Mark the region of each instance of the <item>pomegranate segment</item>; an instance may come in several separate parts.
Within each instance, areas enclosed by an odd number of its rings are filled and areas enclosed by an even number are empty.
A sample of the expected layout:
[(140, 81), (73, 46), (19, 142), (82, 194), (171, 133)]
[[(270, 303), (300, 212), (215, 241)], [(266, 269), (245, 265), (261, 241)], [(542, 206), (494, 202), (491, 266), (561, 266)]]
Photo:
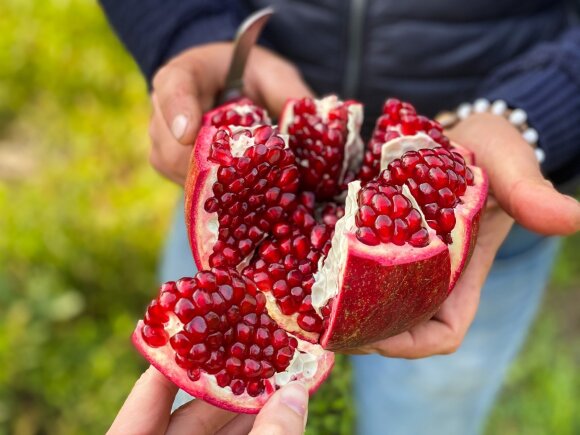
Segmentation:
[(267, 313), (265, 296), (257, 290), (255, 284), (233, 270), (213, 269), (199, 272), (194, 278), (183, 278), (176, 282), (168, 282), (162, 286), (158, 297), (152, 301), (147, 309), (144, 320), (139, 323), (133, 337), (134, 343), (147, 359), (178, 386), (193, 395), (214, 404), (239, 412), (255, 413), (276, 389), (294, 379), (304, 380), (311, 389), (315, 389), (329, 373), (333, 362), (333, 353), (323, 351), (319, 346), (313, 346), (296, 339), (278, 326)]
[[(315, 282), (312, 289), (312, 305), (317, 312), (324, 316), (325, 327), (320, 338), (320, 343), (325, 349), (343, 350), (363, 345), (397, 334), (428, 318), (438, 309), (448, 292), (450, 269), (449, 250), (427, 225), (407, 187), (392, 186), (383, 180), (376, 179), (362, 189), (359, 181), (350, 183), (346, 203), (345, 216), (337, 222), (331, 248), (321, 268), (315, 275)], [(371, 204), (383, 206), (383, 199), (396, 198), (384, 212), (374, 214), (375, 221), (382, 216), (394, 218), (394, 221), (414, 220), (413, 216), (418, 215), (419, 220), (406, 227), (415, 229), (415, 233), (409, 231), (393, 232), (387, 242), (382, 242), (374, 222), (365, 221), (361, 214)], [(379, 239), (370, 244), (367, 239), (360, 237), (360, 228), (367, 228)], [(417, 232), (422, 240), (414, 246), (410, 243)], [(379, 195), (380, 200), (373, 199)]]
[(288, 212), (296, 205), (299, 180), (298, 171), (292, 151), (286, 147), (286, 141), (271, 126), (261, 126), (248, 129), (237, 127), (215, 129), (211, 127), (202, 128), (196, 142), (186, 188), (186, 219), (190, 240), (196, 263), (200, 268), (215, 267), (236, 267), (252, 254), (256, 246), (271, 230), (276, 223), (284, 221)]
[(338, 195), (344, 190), (346, 185), (345, 180), (354, 178), (347, 173), (353, 170), (358, 166), (363, 145), (359, 133), (362, 122), (362, 107), (359, 102), (351, 101), (342, 102), (333, 95), (319, 100), (308, 97), (296, 100), (289, 100), (284, 107), (280, 120), (280, 128), (281, 132), (289, 135), (289, 146), (294, 151), (300, 169), (301, 189), (314, 192), (318, 200), (328, 200)]
[(390, 98), (384, 103), (382, 114), (377, 120), (371, 139), (368, 144), (365, 152), (361, 169), (359, 173), (358, 178), (364, 183), (377, 176), (381, 168), (380, 161), (383, 145), (391, 140), (406, 136), (423, 135), (429, 138), (440, 146), (447, 148), (450, 146), (450, 141), (443, 133), (443, 127), (436, 121), (420, 115), (416, 111), (413, 105), (394, 98)]
[(244, 97), (222, 105), (204, 114), (202, 121), (203, 126), (225, 127), (232, 126), (240, 126), (249, 127), (259, 125), (270, 125), (271, 121), (265, 109), (258, 106), (250, 99)]

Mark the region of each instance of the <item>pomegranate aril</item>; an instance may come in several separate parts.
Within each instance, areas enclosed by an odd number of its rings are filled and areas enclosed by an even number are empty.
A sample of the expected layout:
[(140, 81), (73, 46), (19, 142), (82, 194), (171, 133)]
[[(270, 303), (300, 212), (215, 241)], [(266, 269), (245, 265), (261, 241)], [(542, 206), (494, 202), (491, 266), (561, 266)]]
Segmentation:
[(322, 320), (316, 313), (312, 311), (313, 312), (301, 313), (297, 316), (297, 322), (300, 327), (304, 330), (308, 332), (320, 332), (322, 329)]
[(381, 242), (386, 243), (390, 241), (392, 236), (393, 230), (393, 223), (390, 217), (385, 215), (379, 215), (375, 221), (374, 227), (376, 231), (376, 234), (380, 237)]
[(146, 343), (152, 347), (159, 347), (163, 346), (168, 343), (169, 338), (165, 330), (161, 327), (156, 327), (148, 325), (144, 325), (142, 331), (142, 336)]
[(219, 330), (221, 326), (221, 321), (220, 316), (216, 313), (212, 311), (212, 312), (205, 314), (204, 319), (210, 332), (214, 332)]
[(230, 386), (234, 395), (239, 395), (243, 394), (246, 389), (246, 385), (244, 381), (240, 379), (235, 379), (231, 382)]
[(392, 239), (393, 243), (400, 246), (404, 244), (407, 240), (409, 236), (408, 230), (408, 226), (404, 220), (400, 219), (394, 219), (394, 227)]
[(209, 357), (203, 366), (206, 371), (211, 374), (215, 374), (220, 371), (223, 367), (224, 363), (224, 357), (223, 352), (218, 350), (214, 350), (210, 352)]
[(201, 376), (201, 370), (198, 368), (192, 368), (194, 369), (190, 369), (187, 371), (187, 375), (190, 380), (194, 382), (199, 380)]
[(205, 363), (209, 357), (209, 351), (207, 346), (203, 343), (197, 343), (192, 346), (190, 350), (188, 355), (188, 359), (199, 364)]
[(274, 363), (279, 371), (283, 371), (287, 368), (294, 354), (294, 352), (290, 347), (286, 346), (278, 349), (274, 357)]
[(441, 207), (454, 207), (456, 204), (456, 198), (452, 191), (449, 188), (445, 187), (438, 191), (438, 195), (437, 202)]
[(428, 232), (425, 228), (421, 228), (410, 237), (409, 242), (412, 246), (417, 247), (424, 247), (428, 245), (429, 243), (429, 236)]
[[(147, 323), (153, 324), (157, 324), (161, 325), (169, 320), (165, 308), (161, 306), (161, 305), (158, 299), (152, 301), (147, 309), (147, 316), (150, 322)], [(174, 296), (173, 293), (169, 295)]]
[(261, 394), (264, 390), (264, 388), (263, 381), (259, 380), (261, 381), (252, 381), (248, 382), (248, 384), (246, 388), (249, 395), (253, 397), (255, 397)]
[(397, 194), (392, 197), (393, 210), (392, 211), (392, 218), (399, 218), (403, 217), (410, 211), (411, 207), (409, 200), (400, 194)]
[[(193, 304), (185, 304), (187, 306), (183, 309), (189, 308), (190, 305), (195, 307), (194, 309), (199, 313), (203, 315), (211, 310), (213, 306), (213, 302), (211, 297), (209, 293), (202, 289), (198, 289), (193, 292), (191, 299), (193, 302)], [(177, 305), (179, 305), (181, 301), (185, 300), (189, 302), (190, 301), (186, 299), (182, 299), (176, 303), (176, 315), (177, 313)]]
[(230, 354), (234, 357), (238, 358), (239, 359), (244, 359), (247, 354), (247, 346), (243, 343), (239, 342), (235, 342), (230, 348)]
[(229, 385), (231, 381), (231, 377), (226, 371), (222, 370), (215, 375), (216, 381), (219, 387), (225, 387)]
[(261, 371), (260, 375), (262, 378), (267, 379), (271, 377), (275, 374), (275, 369), (272, 364), (266, 361), (261, 361)]
[(456, 222), (455, 213), (453, 209), (449, 208), (441, 208), (439, 212), (438, 220), (440, 231), (444, 233), (450, 233), (455, 226)]
[(246, 344), (251, 343), (253, 337), (254, 329), (253, 327), (246, 324), (240, 323), (239, 322), (236, 326), (236, 334), (238, 341), (239, 341)]
[(200, 316), (195, 316), (190, 322), (185, 325), (184, 329), (187, 333), (192, 342), (197, 343), (203, 342), (208, 336), (209, 330), (206, 320)]
[[(262, 356), (267, 359), (271, 359), (273, 356), (275, 352), (274, 346), (270, 345), (263, 348), (262, 352)], [(294, 348), (296, 347), (295, 345)]]
[(176, 315), (182, 323), (186, 323), (190, 321), (194, 316), (196, 312), (196, 309), (190, 299), (184, 298), (180, 298), (177, 302), (175, 306), (174, 311)]
[(253, 359), (249, 358), (248, 358), (243, 361), (242, 366), (242, 372), (246, 377), (250, 378), (254, 378), (259, 376), (261, 371), (261, 366), (259, 362)]
[(219, 332), (215, 332), (215, 333), (208, 335), (205, 342), (210, 349), (218, 349), (223, 343), (223, 334)]
[(379, 244), (380, 240), (371, 228), (367, 227), (357, 228), (356, 235), (357, 239), (363, 243), (370, 246), (374, 246)]
[(278, 329), (273, 332), (272, 337), (272, 344), (274, 348), (279, 349), (288, 345), (289, 342), (287, 333), (283, 330), (282, 329)]

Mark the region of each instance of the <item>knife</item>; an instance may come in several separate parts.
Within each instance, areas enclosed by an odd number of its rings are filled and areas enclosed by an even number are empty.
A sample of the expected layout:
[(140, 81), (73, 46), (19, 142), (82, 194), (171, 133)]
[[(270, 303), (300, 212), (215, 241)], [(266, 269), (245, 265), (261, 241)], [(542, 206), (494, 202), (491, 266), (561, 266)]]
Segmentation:
[(263, 28), (274, 12), (273, 8), (268, 7), (257, 11), (244, 20), (241, 24), (238, 29), (233, 43), (234, 47), (231, 61), (223, 90), (217, 98), (218, 106), (228, 101), (242, 97), (244, 87), (243, 78), (245, 68), (250, 51), (255, 44)]

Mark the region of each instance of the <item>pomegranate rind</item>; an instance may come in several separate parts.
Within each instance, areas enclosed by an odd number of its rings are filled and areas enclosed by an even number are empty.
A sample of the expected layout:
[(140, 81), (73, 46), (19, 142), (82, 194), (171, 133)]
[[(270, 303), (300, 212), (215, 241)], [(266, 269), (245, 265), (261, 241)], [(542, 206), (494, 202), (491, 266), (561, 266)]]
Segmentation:
[(348, 234), (348, 252), (339, 282), (340, 289), (333, 304), (328, 326), (320, 340), (320, 344), (326, 349), (335, 351), (356, 348), (400, 333), (419, 323), (428, 319), (435, 314), (447, 296), (450, 272), (450, 261), (449, 252), (445, 244), (435, 237), (427, 248), (414, 248), (406, 245), (403, 257), (401, 248), (388, 245), (368, 246), (359, 242), (353, 234)]
[(217, 222), (217, 218), (206, 212), (204, 208), (204, 201), (213, 195), (211, 190), (219, 165), (208, 160), (212, 141), (218, 129), (212, 126), (205, 126), (200, 129), (192, 150), (188, 173), (185, 185), (185, 219), (188, 237), (194, 260), (198, 270), (204, 270), (209, 268), (209, 257), (217, 240), (217, 227), (215, 234), (208, 230), (208, 225), (212, 219)]
[(476, 244), (479, 228), (479, 223), (485, 208), (488, 195), (489, 183), (487, 175), (481, 168), (474, 166), (468, 166), (474, 175), (474, 184), (466, 189), (465, 194), (461, 197), (462, 203), (455, 208), (456, 224), (450, 234), (453, 241), (448, 247), (450, 252), (451, 264), (451, 274), (449, 286), (449, 292), (453, 289), (470, 259)]
[[(151, 347), (143, 340), (141, 330), (144, 325), (143, 321), (139, 321), (132, 337), (132, 342), (137, 349), (153, 366), (178, 387), (195, 397), (226, 410), (239, 413), (254, 414), (258, 413), (268, 399), (275, 391), (274, 377), (265, 380), (266, 387), (263, 393), (254, 398), (245, 392), (240, 395), (234, 395), (228, 387), (219, 387), (213, 376), (203, 373), (198, 381), (193, 381), (189, 379), (185, 370), (177, 365), (174, 360), (175, 352), (169, 344), (156, 348)], [(307, 379), (300, 375), (296, 378), (304, 383), (310, 394), (314, 393), (329, 375), (334, 364), (334, 354), (323, 350), (320, 346), (315, 345), (299, 340), (298, 349), (316, 356), (318, 364), (316, 373), (311, 378)]]

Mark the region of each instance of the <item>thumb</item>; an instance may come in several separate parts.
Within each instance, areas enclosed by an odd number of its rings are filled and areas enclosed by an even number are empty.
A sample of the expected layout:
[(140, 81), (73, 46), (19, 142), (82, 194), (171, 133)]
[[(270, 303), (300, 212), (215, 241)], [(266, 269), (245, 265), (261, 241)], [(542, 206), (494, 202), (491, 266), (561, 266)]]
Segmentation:
[(250, 435), (262, 435), (279, 434), (296, 435), (303, 434), (306, 422), (308, 401), (308, 392), (305, 386), (299, 382), (293, 382), (283, 387), (272, 396), (260, 412), (257, 417)]
[(494, 196), (505, 211), (511, 215), (519, 224), (537, 233), (548, 235), (568, 235), (580, 230), (580, 204), (573, 198), (559, 193), (541, 173), (534, 151), (522, 138), (519, 132), (504, 118), (485, 113), (471, 116), (449, 132), (450, 139), (466, 146), (474, 151), (479, 165), (487, 171)]

